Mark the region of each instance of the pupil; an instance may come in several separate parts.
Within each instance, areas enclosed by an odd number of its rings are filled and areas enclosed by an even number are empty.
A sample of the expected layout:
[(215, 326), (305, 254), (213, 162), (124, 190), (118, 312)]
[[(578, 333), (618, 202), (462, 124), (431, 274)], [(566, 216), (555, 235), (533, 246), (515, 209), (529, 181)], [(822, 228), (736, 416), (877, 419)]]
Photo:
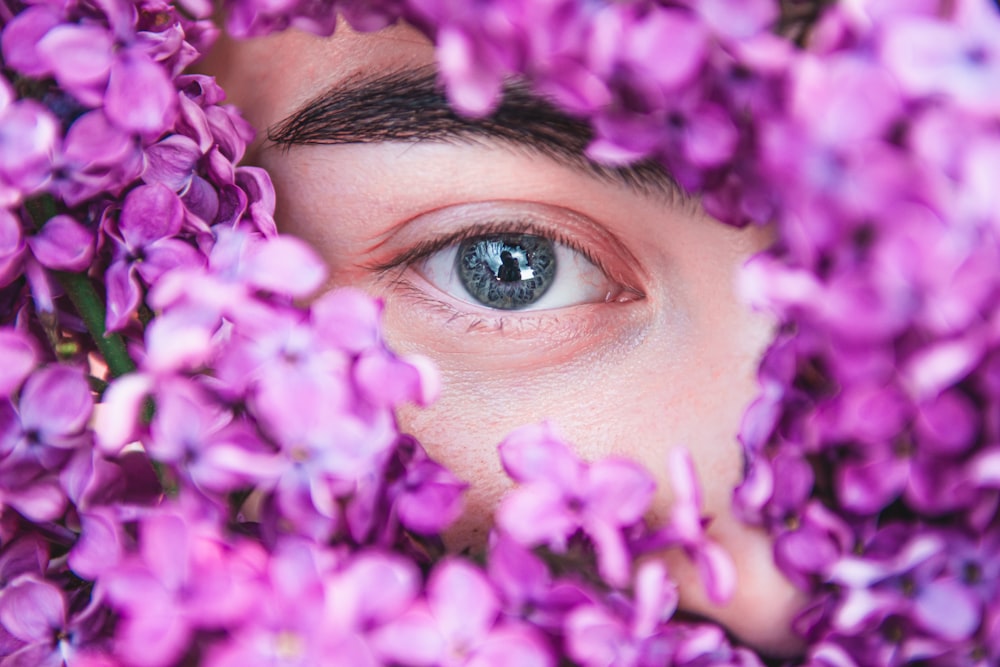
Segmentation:
[(501, 234), (473, 238), (465, 241), (460, 245), (457, 259), (459, 278), (470, 295), (485, 306), (498, 309), (511, 310), (527, 307), (537, 302), (551, 285), (556, 271), (555, 251), (553, 242), (543, 237), (523, 234)]

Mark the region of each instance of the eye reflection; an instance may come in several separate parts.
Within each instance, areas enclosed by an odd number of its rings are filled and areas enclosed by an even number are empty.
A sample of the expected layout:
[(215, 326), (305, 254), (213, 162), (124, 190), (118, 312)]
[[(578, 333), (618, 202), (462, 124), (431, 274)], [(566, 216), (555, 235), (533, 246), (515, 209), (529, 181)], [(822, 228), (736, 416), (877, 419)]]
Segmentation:
[(512, 310), (528, 307), (538, 302), (554, 281), (557, 265), (555, 248), (552, 242), (541, 236), (515, 234), (506, 234), (468, 239), (459, 246), (456, 261), (461, 284), (469, 294), (481, 304), (492, 308)]

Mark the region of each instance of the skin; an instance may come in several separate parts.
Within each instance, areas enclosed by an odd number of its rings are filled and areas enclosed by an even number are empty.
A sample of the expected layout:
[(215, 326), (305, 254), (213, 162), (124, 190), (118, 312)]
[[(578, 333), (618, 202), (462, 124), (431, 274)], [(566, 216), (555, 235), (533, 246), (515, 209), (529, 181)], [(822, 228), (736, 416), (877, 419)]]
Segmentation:
[[(509, 485), (494, 446), (518, 425), (550, 419), (583, 457), (627, 456), (653, 470), (660, 487), (649, 520), (658, 524), (666, 518), (671, 498), (665, 470), (666, 452), (677, 445), (690, 449), (703, 486), (706, 514), (714, 518), (709, 531), (735, 558), (739, 578), (735, 597), (723, 608), (706, 598), (693, 567), (678, 554), (664, 555), (679, 583), (683, 608), (719, 621), (738, 637), (765, 652), (786, 655), (800, 649), (787, 626), (804, 599), (774, 567), (770, 539), (732, 516), (731, 493), (741, 478), (742, 458), (736, 435), (743, 412), (756, 393), (755, 366), (771, 335), (771, 323), (748, 310), (735, 296), (734, 283), (741, 264), (771, 240), (766, 229), (735, 230), (711, 219), (694, 202), (612, 183), (529, 151), (496, 142), (383, 143), (279, 148), (258, 140), (251, 159), (271, 172), (278, 195), (278, 227), (311, 243), (331, 266), (331, 286), (354, 285), (385, 300), (385, 335), (397, 352), (427, 355), (438, 365), (444, 386), (440, 399), (428, 408), (402, 410), (401, 428), (416, 435), (432, 455), (469, 483), (466, 515), (447, 535), (451, 548), (482, 548), (493, 509)], [(480, 223), (507, 220), (513, 225), (526, 218), (557, 239), (565, 237), (600, 260), (581, 280), (599, 293), (612, 292), (615, 297), (534, 311), (490, 311), (459, 291), (445, 292), (422, 261), (385, 268), (422, 242)], [(362, 36), (342, 26), (333, 38), (321, 39), (295, 32), (242, 43), (221, 42), (206, 65), (257, 128), (273, 127), (321, 92), (360, 73), (387, 72), (433, 64), (433, 49), (423, 37), (405, 25)]]

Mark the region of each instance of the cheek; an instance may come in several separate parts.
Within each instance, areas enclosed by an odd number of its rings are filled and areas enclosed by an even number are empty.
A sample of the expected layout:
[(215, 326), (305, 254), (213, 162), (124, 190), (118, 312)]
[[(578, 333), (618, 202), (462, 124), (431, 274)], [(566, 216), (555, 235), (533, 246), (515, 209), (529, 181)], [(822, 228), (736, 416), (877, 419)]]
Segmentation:
[[(670, 496), (665, 470), (666, 454), (671, 447), (684, 446), (692, 453), (702, 483), (706, 514), (714, 518), (710, 532), (735, 557), (739, 578), (736, 597), (725, 607), (715, 607), (705, 596), (696, 571), (680, 554), (667, 554), (667, 562), (680, 584), (683, 609), (720, 621), (736, 635), (769, 653), (788, 654), (800, 648), (788, 629), (792, 617), (805, 601), (774, 567), (769, 537), (742, 524), (731, 512), (731, 495), (742, 474), (742, 455), (735, 437), (743, 411), (755, 393), (756, 333), (751, 327), (737, 345), (709, 337), (685, 350), (669, 349), (665, 342), (650, 338), (620, 355), (509, 373), (478, 370), (483, 358), (470, 354), (462, 360), (450, 359), (442, 369), (444, 388), (439, 402), (427, 409), (406, 409), (400, 415), (402, 427), (420, 438), (431, 454), (470, 484), (465, 517), (447, 535), (450, 548), (481, 550), (488, 534), (490, 517), (510, 483), (502, 470), (496, 447), (506, 434), (522, 424), (551, 419), (583, 458), (592, 460), (614, 455), (635, 459), (656, 475), (659, 489), (649, 520), (657, 525), (669, 514)], [(387, 312), (387, 332), (393, 345), (402, 351), (420, 351), (397, 317), (390, 302)]]

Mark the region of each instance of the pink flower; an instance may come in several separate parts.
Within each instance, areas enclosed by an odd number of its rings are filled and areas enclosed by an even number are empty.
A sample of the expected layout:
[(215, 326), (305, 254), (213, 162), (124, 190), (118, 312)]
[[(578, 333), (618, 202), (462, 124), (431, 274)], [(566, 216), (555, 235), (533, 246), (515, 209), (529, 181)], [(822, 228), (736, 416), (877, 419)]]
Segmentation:
[(106, 273), (108, 295), (107, 312), (107, 327), (111, 331), (123, 328), (138, 307), (142, 296), (140, 278), (149, 286), (170, 269), (196, 267), (205, 262), (193, 246), (175, 237), (181, 230), (184, 214), (183, 204), (176, 194), (161, 185), (136, 187), (126, 198), (117, 225), (108, 232), (114, 242), (114, 258)]
[(23, 575), (8, 583), (0, 594), (0, 660), (6, 665), (41, 667), (62, 667), (67, 664), (75, 664), (89, 653), (102, 647), (102, 633), (109, 616), (108, 610), (95, 599), (89, 603), (83, 599), (83, 608), (78, 604), (72, 605), (66, 593), (54, 583), (33, 575)]
[(631, 558), (623, 532), (641, 520), (650, 503), (655, 485), (649, 474), (636, 464), (620, 459), (608, 459), (591, 464), (580, 461), (561, 440), (550, 425), (539, 426), (526, 426), (511, 433), (500, 446), (501, 458), (507, 473), (522, 486), (506, 496), (497, 512), (497, 523), (501, 530), (526, 546), (545, 544), (557, 551), (565, 551), (568, 539), (580, 529), (592, 540), (597, 551), (601, 574), (614, 585), (622, 585), (627, 581)]
[(90, 434), (85, 429), (94, 406), (88, 383), (79, 370), (67, 366), (53, 365), (36, 372), (25, 383), (16, 406), (7, 400), (0, 401), (0, 494), (4, 501), (35, 520), (50, 520), (60, 516), (65, 506), (66, 497), (57, 476), (76, 450), (90, 445)]
[(665, 664), (673, 648), (673, 643), (664, 626), (676, 610), (678, 597), (675, 584), (669, 579), (665, 565), (652, 559), (639, 567), (635, 579), (635, 605), (626, 611), (614, 609), (611, 605), (585, 604), (575, 608), (565, 617), (567, 653), (585, 667), (612, 665), (627, 667), (646, 665)]
[(554, 664), (550, 651), (538, 635), (526, 626), (501, 620), (499, 599), (494, 589), (479, 570), (457, 559), (448, 559), (438, 564), (428, 581), (425, 600), (418, 601), (408, 610), (373, 634), (372, 643), (379, 655), (390, 661), (413, 666), (468, 667), (548, 667)]
[(116, 652), (130, 663), (152, 667), (169, 665), (184, 653), (195, 631), (200, 628), (223, 628), (237, 623), (251, 613), (259, 597), (257, 581), (266, 561), (260, 546), (248, 541), (232, 542), (221, 535), (211, 516), (200, 516), (203, 510), (187, 500), (178, 505), (166, 505), (143, 516), (139, 523), (138, 549), (98, 577), (109, 601), (123, 616), (116, 630)]

